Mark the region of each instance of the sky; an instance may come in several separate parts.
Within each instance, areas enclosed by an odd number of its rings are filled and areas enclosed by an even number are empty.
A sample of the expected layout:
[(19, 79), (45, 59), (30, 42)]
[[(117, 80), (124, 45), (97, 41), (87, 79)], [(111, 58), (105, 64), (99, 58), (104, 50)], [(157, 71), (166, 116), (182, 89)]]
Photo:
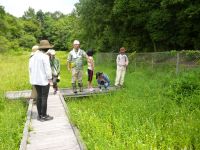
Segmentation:
[(21, 17), (24, 13), (24, 12), (28, 10), (29, 7), (33, 8), (37, 13), (38, 10), (42, 10), (44, 12), (52, 12), (59, 11), (63, 13), (63, 14), (67, 14), (71, 13), (74, 8), (74, 4), (80, 1), (78, 0), (0, 0), (0, 5), (3, 6), (5, 11), (11, 14), (16, 17)]

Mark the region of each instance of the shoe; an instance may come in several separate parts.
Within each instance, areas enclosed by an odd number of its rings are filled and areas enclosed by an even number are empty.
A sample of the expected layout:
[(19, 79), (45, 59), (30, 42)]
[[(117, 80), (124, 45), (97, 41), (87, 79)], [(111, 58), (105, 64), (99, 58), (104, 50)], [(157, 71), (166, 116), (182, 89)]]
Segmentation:
[(92, 92), (95, 90), (92, 88), (90, 88), (89, 91)]
[(44, 116), (42, 116), (41, 119), (41, 121), (46, 121), (53, 120), (53, 117), (48, 115)]
[(120, 85), (115, 85), (115, 88), (118, 88), (116, 89), (120, 88)]
[(57, 91), (54, 91), (53, 94), (56, 95), (57, 93)]
[(41, 115), (38, 115), (37, 117), (37, 121), (38, 119), (40, 122), (41, 118)]
[(105, 91), (109, 91), (109, 88), (105, 88)]
[(77, 94), (77, 91), (73, 91), (74, 94)]

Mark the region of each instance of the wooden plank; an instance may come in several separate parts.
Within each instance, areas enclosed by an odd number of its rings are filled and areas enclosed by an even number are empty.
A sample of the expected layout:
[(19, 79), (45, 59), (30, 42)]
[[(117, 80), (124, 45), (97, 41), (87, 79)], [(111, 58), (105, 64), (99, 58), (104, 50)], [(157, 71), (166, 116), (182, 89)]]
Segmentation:
[[(94, 95), (107, 94), (116, 90), (116, 88), (114, 87), (110, 87), (109, 90), (103, 90), (102, 92), (96, 87), (93, 89), (96, 90), (92, 92), (85, 88), (84, 90), (83, 88), (83, 92), (79, 92), (76, 94), (75, 95), (72, 91), (72, 89), (68, 88), (63, 88), (59, 89), (58, 93), (60, 92), (63, 96), (68, 97), (85, 97)], [(6, 92), (5, 96), (6, 98), (14, 100), (17, 99), (23, 98), (30, 99), (31, 91), (32, 90), (25, 90), (23, 91), (10, 91)], [(49, 93), (49, 95), (53, 95), (53, 91), (51, 90)]]
[(65, 89), (66, 88), (59, 89), (60, 93), (65, 97), (73, 97), (71, 98), (76, 97), (86, 97), (95, 95), (106, 94), (110, 93), (117, 90), (116, 89), (115, 87), (109, 87), (109, 90), (104, 90), (100, 91), (99, 88), (95, 87), (94, 90), (93, 92), (92, 90), (92, 92), (87, 89), (83, 89), (83, 92), (79, 92), (75, 94), (75, 93), (72, 92), (72, 89), (67, 88)]
[(37, 109), (35, 105), (34, 104), (32, 111), (34, 112), (32, 113), (31, 128), (33, 129), (30, 133), (29, 140), (29, 144), (27, 144), (27, 150), (44, 150), (63, 149), (80, 150), (81, 148), (77, 140), (77, 138), (72, 128), (68, 118), (65, 113), (66, 113), (62, 100), (59, 98), (63, 96), (58, 94), (56, 95), (49, 95), (48, 102), (47, 112), (54, 117), (54, 119), (50, 121), (41, 122), (37, 120)]

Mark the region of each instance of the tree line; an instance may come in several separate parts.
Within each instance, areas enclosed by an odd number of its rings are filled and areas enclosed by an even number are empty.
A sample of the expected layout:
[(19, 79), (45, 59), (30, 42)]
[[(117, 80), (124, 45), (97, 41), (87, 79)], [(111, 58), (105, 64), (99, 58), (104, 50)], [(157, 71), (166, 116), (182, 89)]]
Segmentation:
[(122, 46), (126, 47), (129, 52), (135, 51), (140, 52), (149, 52), (190, 49), (200, 49), (200, 1), (196, 0), (79, 0), (79, 3), (75, 4), (76, 9), (71, 14), (65, 15), (60, 12), (48, 13), (50, 12), (45, 13), (40, 10), (36, 12), (30, 7), (21, 18), (17, 18), (5, 12), (3, 6), (0, 6), (0, 51), (11, 49), (29, 48), (40, 40), (43, 39), (47, 39), (54, 44), (55, 49), (62, 50), (70, 50), (73, 39), (79, 39), (83, 48), (86, 49), (92, 48), (97, 51), (106, 52), (116, 52)]

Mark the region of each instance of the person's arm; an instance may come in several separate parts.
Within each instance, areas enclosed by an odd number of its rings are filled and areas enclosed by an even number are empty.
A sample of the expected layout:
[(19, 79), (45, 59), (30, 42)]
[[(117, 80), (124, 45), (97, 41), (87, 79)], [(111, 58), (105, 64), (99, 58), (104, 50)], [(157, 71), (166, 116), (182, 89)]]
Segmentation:
[(119, 65), (120, 58), (118, 57), (120, 57), (118, 53), (116, 60), (116, 64)]
[(87, 54), (83, 49), (82, 51), (82, 56), (84, 56), (88, 61), (88, 59), (89, 58)]
[(44, 67), (47, 78), (49, 82), (49, 84), (52, 80), (52, 72), (50, 64), (49, 57), (46, 55), (45, 55), (43, 63), (44, 63)]
[(72, 55), (69, 53), (67, 60), (67, 67), (68, 71), (71, 71), (71, 67)]
[(129, 61), (127, 55), (126, 56), (126, 62), (125, 63), (127, 67), (129, 63)]
[(58, 59), (57, 60), (57, 64), (58, 68), (57, 66), (57, 72), (59, 76), (60, 73), (60, 63)]
[(109, 77), (106, 75), (104, 75), (104, 80), (109, 83), (110, 83)]

